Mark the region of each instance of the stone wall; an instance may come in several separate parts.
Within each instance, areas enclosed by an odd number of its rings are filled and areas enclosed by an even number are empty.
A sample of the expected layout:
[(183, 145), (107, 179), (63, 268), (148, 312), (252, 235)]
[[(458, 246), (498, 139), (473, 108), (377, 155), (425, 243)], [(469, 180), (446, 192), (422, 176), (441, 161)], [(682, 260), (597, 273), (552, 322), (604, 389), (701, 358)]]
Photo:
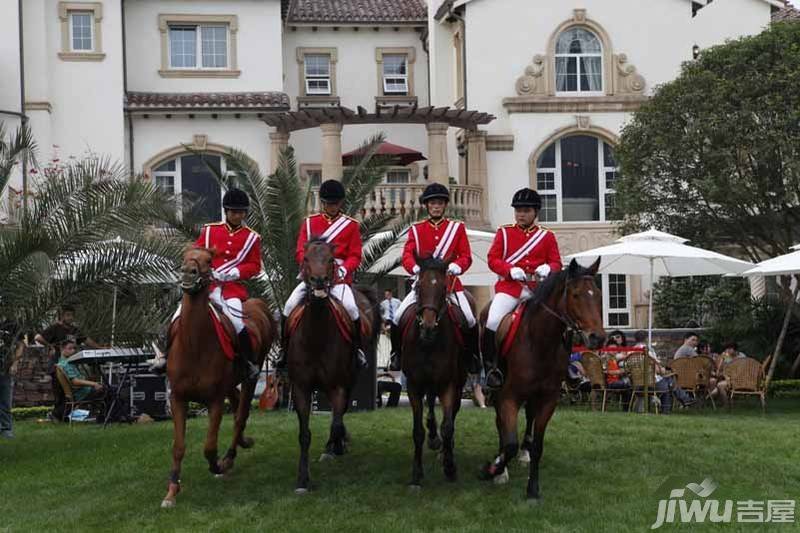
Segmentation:
[(45, 348), (41, 347), (28, 347), (19, 361), (15, 375), (14, 400), (12, 404), (16, 407), (28, 407), (52, 404), (54, 400), (52, 390), (51, 377), (48, 373), (49, 357)]

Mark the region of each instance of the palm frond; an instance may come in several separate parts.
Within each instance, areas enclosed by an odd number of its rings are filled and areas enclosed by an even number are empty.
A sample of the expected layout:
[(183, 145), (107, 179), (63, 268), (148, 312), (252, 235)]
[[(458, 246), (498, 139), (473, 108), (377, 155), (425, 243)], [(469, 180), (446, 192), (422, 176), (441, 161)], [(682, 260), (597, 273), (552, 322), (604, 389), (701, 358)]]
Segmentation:
[(357, 150), (357, 155), (354, 160), (355, 164), (345, 170), (342, 181), (346, 191), (346, 197), (342, 209), (348, 215), (354, 217), (361, 217), (366, 202), (384, 178), (388, 162), (385, 158), (374, 155), (386, 138), (383, 133), (378, 133), (362, 144)]
[(21, 125), (14, 133), (11, 137), (7, 139), (7, 132), (5, 123), (0, 122), (0, 191), (4, 190), (11, 176), (13, 168), (18, 164), (26, 164), (32, 167), (38, 166), (37, 159), (37, 155), (38, 147), (31, 129), (25, 124)]

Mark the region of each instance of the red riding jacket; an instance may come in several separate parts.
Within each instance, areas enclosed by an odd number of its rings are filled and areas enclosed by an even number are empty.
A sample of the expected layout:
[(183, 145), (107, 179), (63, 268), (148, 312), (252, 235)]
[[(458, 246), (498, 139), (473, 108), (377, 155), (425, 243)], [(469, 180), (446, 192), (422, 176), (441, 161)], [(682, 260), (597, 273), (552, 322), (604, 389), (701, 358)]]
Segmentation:
[(302, 266), (304, 255), (305, 244), (312, 238), (321, 237), (334, 245), (334, 257), (337, 264), (344, 267), (347, 271), (344, 283), (351, 284), (353, 280), (353, 275), (360, 265), (362, 257), (362, 243), (360, 231), (360, 225), (357, 220), (342, 214), (332, 218), (323, 213), (308, 216), (304, 221), (299, 233), (296, 248), (296, 262)]
[[(420, 259), (433, 256), (457, 264), (464, 274), (472, 264), (471, 250), (464, 223), (443, 218), (436, 224), (430, 219), (412, 225), (408, 232), (408, 238), (404, 247), (402, 262), (403, 266), (411, 275), (416, 264), (415, 253)], [(460, 280), (456, 278), (453, 290), (457, 292), (464, 290)]]
[[(261, 271), (260, 236), (255, 232), (244, 226), (234, 229), (224, 222), (219, 222), (205, 225), (194, 245), (216, 250), (211, 265), (213, 269), (219, 272), (226, 272), (233, 268), (237, 268), (240, 275), (239, 279), (244, 280), (254, 277)], [(246, 300), (248, 296), (247, 291), (243, 284), (237, 281), (222, 283), (222, 295), (224, 299), (235, 299)], [(219, 282), (214, 281), (210, 288), (212, 290), (219, 286)]]
[(532, 274), (536, 268), (543, 264), (548, 264), (553, 272), (559, 272), (562, 267), (561, 259), (555, 236), (550, 230), (534, 225), (526, 230), (515, 224), (508, 224), (498, 229), (491, 247), (488, 253), (488, 264), (490, 269), (499, 275), (500, 279), (495, 286), (495, 292), (508, 294), (516, 298), (520, 297), (524, 285), (521, 281), (512, 280), (510, 276), (511, 267), (520, 267), (528, 274)]

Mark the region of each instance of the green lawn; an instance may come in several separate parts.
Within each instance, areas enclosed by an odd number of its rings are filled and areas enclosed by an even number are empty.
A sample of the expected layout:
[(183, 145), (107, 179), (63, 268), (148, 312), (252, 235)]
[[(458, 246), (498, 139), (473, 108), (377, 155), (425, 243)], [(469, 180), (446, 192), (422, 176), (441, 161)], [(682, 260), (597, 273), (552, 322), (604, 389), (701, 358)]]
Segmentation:
[[(224, 479), (215, 479), (207, 472), (201, 449), (207, 421), (201, 417), (189, 421), (188, 448), (183, 471), (183, 489), (175, 509), (160, 510), (170, 461), (171, 423), (112, 427), (104, 431), (95, 425), (66, 426), (25, 422), (16, 425), (17, 440), (0, 442), (0, 531), (272, 531), (646, 531), (655, 520), (658, 503), (654, 492), (669, 475), (697, 482), (710, 475), (721, 485), (714, 497), (737, 500), (797, 499), (800, 485), (800, 448), (797, 443), (800, 406), (796, 400), (773, 401), (765, 417), (755, 408), (739, 408), (733, 412), (676, 413), (669, 417), (589, 412), (579, 408), (559, 408), (548, 429), (541, 476), (543, 502), (529, 507), (523, 498), (527, 471), (514, 463), (509, 485), (495, 486), (477, 480), (478, 467), (492, 456), (496, 443), (492, 410), (463, 409), (457, 422), (456, 451), (460, 477), (457, 483), (446, 483), (434, 454), (426, 451), (424, 489), (416, 494), (407, 488), (411, 470), (410, 410), (404, 408), (349, 415), (346, 419), (353, 439), (350, 454), (333, 462), (312, 464), (313, 492), (301, 497), (293, 493), (297, 454), (296, 418), (290, 413), (255, 413), (249, 434), (258, 440), (254, 449), (241, 452), (235, 470)], [(796, 529), (796, 525), (741, 524), (681, 526), (680, 530), (785, 531)], [(312, 418), (312, 458), (318, 458), (327, 436), (328, 416), (317, 415)], [(221, 442), (227, 443), (231, 429), (231, 418), (226, 418)]]

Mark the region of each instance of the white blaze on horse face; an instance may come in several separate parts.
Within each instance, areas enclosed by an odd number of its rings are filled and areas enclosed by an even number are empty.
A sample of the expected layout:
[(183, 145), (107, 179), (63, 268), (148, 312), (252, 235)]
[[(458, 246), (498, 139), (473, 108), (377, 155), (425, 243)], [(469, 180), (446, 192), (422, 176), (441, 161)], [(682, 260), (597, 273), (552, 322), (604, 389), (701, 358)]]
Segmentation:
[(318, 298), (326, 298), (328, 294), (327, 290), (325, 289), (314, 289), (313, 291), (313, 295)]
[(590, 289), (588, 292), (588, 293), (590, 296), (594, 296), (594, 291)]
[(431, 282), (431, 285), (435, 285), (437, 284), (437, 280), (435, 279), (434, 278)]

